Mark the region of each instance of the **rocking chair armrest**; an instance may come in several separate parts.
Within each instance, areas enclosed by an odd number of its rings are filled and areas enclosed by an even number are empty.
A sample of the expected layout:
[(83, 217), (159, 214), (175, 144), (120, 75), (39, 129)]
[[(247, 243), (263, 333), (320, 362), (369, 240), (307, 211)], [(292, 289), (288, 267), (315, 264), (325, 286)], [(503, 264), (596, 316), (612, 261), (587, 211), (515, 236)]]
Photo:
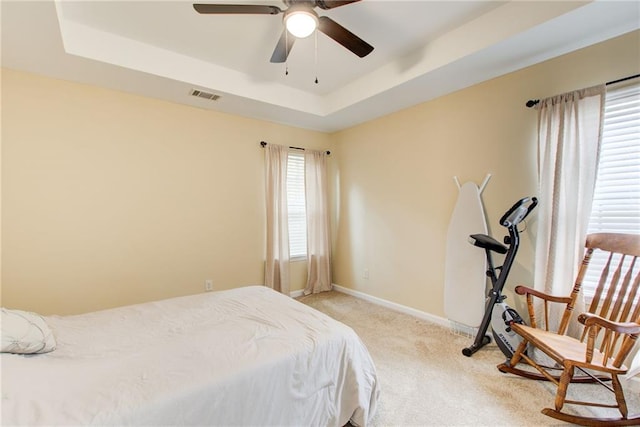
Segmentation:
[(531, 295), (545, 300), (551, 302), (563, 303), (567, 304), (571, 302), (571, 297), (563, 297), (550, 295), (540, 291), (521, 285), (515, 286), (515, 292), (520, 295), (526, 295), (530, 294)]
[(633, 322), (617, 322), (611, 321), (591, 313), (583, 313), (578, 316), (578, 321), (587, 327), (590, 327), (596, 325), (606, 328), (618, 333), (627, 334), (640, 334), (640, 324)]

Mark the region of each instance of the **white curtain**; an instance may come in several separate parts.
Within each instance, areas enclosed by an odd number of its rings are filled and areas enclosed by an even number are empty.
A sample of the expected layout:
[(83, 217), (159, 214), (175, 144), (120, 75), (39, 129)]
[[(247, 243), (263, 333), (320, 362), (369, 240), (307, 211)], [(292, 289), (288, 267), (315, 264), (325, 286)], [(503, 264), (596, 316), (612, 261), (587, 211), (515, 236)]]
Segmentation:
[(266, 187), (266, 214), (267, 228), (266, 239), (267, 243), (265, 271), (265, 285), (284, 294), (289, 295), (290, 282), (289, 277), (289, 244), (288, 221), (287, 188), (286, 189), (287, 177), (288, 147), (268, 143), (265, 148), (266, 165), (265, 169)]
[[(596, 177), (601, 137), (605, 96), (605, 84), (541, 100), (538, 106), (538, 142), (539, 204), (535, 264), (535, 288), (557, 295), (569, 295), (574, 283), (578, 267), (583, 254)], [(552, 322), (557, 322), (557, 314)]]
[(331, 290), (330, 243), (330, 231), (329, 220), (327, 170), (326, 152), (306, 149), (305, 154), (305, 183), (307, 230), (307, 248), (308, 270), (307, 283), (304, 291), (305, 295)]

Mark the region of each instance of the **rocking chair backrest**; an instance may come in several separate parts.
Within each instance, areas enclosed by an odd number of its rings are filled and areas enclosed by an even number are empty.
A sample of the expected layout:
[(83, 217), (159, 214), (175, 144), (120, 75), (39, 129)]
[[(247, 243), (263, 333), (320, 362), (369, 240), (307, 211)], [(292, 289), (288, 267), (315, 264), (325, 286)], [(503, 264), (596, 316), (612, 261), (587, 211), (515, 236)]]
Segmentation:
[[(597, 267), (590, 264), (593, 255), (597, 250), (606, 252), (606, 260), (599, 272), (599, 279), (591, 301), (587, 301), (588, 306), (586, 311), (612, 321), (640, 323), (640, 259), (640, 235), (635, 235), (611, 233), (598, 233), (587, 236), (585, 256), (581, 265), (571, 297), (572, 301), (569, 305), (560, 327), (564, 334), (587, 269)], [(609, 332), (599, 339), (601, 351), (611, 354), (614, 348), (626, 348), (631, 349), (633, 343), (624, 342), (629, 339), (635, 341), (636, 337), (625, 336), (622, 342), (618, 342), (621, 334)], [(586, 338), (586, 330), (582, 335), (581, 340)]]

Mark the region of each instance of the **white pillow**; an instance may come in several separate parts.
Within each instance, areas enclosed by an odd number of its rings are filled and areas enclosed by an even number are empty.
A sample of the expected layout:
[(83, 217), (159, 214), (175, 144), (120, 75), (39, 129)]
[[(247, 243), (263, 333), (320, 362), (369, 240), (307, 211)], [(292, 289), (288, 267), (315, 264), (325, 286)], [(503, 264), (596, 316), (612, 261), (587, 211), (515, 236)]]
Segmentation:
[(35, 313), (18, 310), (12, 310), (1, 308), (1, 345), (0, 352), (23, 354), (44, 353), (52, 351), (56, 348), (56, 343), (54, 335), (42, 316)]

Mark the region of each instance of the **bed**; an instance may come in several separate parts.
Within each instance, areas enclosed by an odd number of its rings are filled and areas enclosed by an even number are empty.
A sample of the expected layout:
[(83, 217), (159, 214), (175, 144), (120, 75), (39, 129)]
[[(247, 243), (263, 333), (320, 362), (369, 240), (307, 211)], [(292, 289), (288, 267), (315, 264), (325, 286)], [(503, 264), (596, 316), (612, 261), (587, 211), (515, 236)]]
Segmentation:
[(342, 426), (349, 422), (358, 426), (367, 426), (375, 412), (379, 390), (374, 364), (365, 347), (351, 328), (303, 304), (263, 286), (250, 286), (231, 290), (206, 293), (71, 316), (47, 316), (44, 320), (55, 336), (55, 351), (32, 355), (1, 353), (2, 425), (196, 425), (241, 426)]

